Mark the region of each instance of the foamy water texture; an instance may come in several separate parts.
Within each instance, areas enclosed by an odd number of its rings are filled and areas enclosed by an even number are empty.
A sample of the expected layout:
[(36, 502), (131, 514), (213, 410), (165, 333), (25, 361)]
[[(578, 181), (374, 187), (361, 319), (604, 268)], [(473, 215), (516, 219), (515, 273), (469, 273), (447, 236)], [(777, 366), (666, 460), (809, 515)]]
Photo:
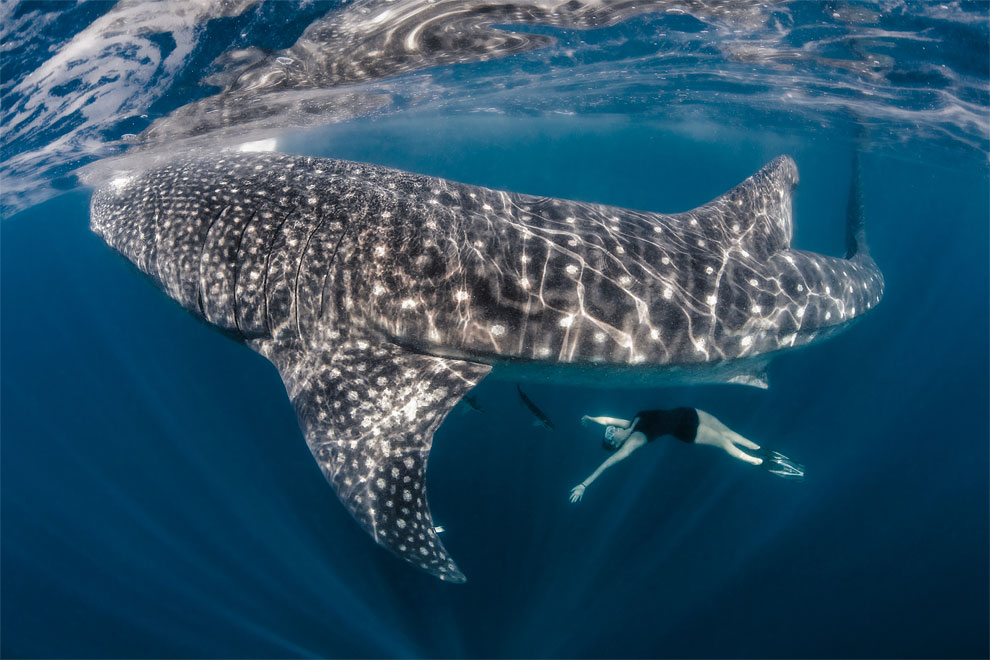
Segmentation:
[(136, 2), (1, 6), (0, 14), (3, 59), (3, 206), (5, 216), (78, 184), (74, 172), (83, 163), (129, 151), (152, 155), (186, 140), (190, 149), (272, 137), (303, 127), (408, 111), (574, 114), (612, 113), (706, 124), (758, 125), (765, 130), (798, 124), (814, 132), (854, 121), (871, 134), (871, 143), (948, 140), (980, 153), (988, 151), (988, 4), (981, 2), (760, 2), (733, 0), (462, 2), (455, 0), (334, 3), (308, 3), (300, 7), (246, 0), (179, 0), (159, 5)]

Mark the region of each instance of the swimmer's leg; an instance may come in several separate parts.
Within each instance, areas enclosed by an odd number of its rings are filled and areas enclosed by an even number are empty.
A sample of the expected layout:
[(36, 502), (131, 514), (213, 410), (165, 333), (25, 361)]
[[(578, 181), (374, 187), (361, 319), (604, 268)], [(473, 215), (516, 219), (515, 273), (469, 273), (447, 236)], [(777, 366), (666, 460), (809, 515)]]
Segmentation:
[(699, 424), (695, 443), (719, 447), (733, 457), (753, 465), (759, 465), (763, 462), (763, 458), (748, 453), (737, 447), (736, 443), (752, 448), (759, 449), (758, 445), (744, 438), (727, 427), (710, 414), (698, 410)]
[(764, 458), (747, 453), (738, 447), (728, 438), (722, 446), (725, 451), (731, 456), (756, 466), (760, 466), (764, 462)]
[[(782, 478), (800, 481), (804, 479), (804, 466), (776, 451), (761, 447), (730, 429), (710, 414), (698, 410), (699, 426), (695, 443), (705, 444), (721, 448), (733, 457), (759, 467)], [(740, 446), (751, 451), (743, 451)]]
[(760, 446), (754, 442), (738, 434), (733, 432), (733, 436), (732, 440), (734, 444), (739, 445), (747, 449), (753, 450), (755, 451), (760, 449)]

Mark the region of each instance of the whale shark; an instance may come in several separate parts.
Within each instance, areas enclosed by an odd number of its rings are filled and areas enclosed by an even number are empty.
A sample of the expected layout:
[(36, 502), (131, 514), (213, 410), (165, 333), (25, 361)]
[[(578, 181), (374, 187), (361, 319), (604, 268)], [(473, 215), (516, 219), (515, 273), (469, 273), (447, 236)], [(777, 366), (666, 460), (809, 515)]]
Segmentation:
[(271, 153), (222, 152), (177, 158), (145, 170), (123, 172), (93, 193), (90, 228), (186, 309), (268, 358), (279, 371), (311, 452), (345, 507), (379, 545), (444, 581), (466, 580), (438, 537), (427, 502), (424, 478), (434, 433), (453, 406), (493, 369), (515, 378), (637, 385), (684, 383), (738, 383), (766, 387), (766, 363), (778, 353), (833, 336), (881, 301), (884, 280), (867, 248), (861, 213), (850, 212), (847, 222), (848, 252), (843, 259), (792, 249), (791, 199), (799, 176), (794, 160), (782, 155), (717, 199), (688, 212), (665, 214), (499, 191), (369, 164)]

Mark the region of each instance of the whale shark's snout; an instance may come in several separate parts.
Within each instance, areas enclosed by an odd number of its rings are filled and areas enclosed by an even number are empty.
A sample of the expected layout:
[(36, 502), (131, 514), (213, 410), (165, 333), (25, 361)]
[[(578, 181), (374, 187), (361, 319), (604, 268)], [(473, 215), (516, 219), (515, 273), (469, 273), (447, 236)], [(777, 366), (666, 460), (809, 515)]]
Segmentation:
[(766, 386), (761, 371), (772, 354), (832, 335), (879, 302), (884, 282), (867, 249), (860, 206), (849, 218), (850, 258), (840, 259), (792, 249), (791, 197), (799, 178), (795, 161), (783, 155), (720, 197), (692, 211), (669, 215), (497, 191), (366, 164), (265, 153), (223, 153), (183, 159), (147, 171), (122, 174), (93, 194), (91, 228), (190, 311), (231, 334), (272, 361), (280, 373), (312, 455), (346, 507), (377, 543), (441, 579), (458, 583), (465, 579), (437, 536), (425, 495), (425, 472), (434, 432), (452, 407), (494, 367), (528, 373), (591, 374), (594, 382), (615, 373), (637, 382), (738, 382)]

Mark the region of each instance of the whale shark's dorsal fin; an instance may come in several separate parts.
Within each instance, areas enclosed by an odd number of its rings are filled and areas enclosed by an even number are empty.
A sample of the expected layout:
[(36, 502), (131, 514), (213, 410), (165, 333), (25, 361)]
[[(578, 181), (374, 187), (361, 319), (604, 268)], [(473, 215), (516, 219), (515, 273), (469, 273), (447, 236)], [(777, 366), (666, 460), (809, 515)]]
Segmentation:
[(276, 364), (295, 409), (309, 447), (328, 481), (353, 516), (379, 543), (407, 561), (446, 581), (462, 582), (466, 580), (442, 545), (429, 512), (425, 487), (425, 472), (433, 435), (451, 408), (490, 371), (491, 366), (412, 353), (392, 344), (361, 340), (343, 340), (333, 352), (312, 352), (299, 346), (269, 340), (251, 342), (251, 346)]
[(764, 259), (777, 252), (789, 247), (792, 236), (792, 193), (799, 180), (796, 163), (788, 156), (779, 156), (741, 183), (712, 201), (684, 215), (710, 227), (715, 227), (723, 231), (728, 243), (736, 242), (758, 259)]

